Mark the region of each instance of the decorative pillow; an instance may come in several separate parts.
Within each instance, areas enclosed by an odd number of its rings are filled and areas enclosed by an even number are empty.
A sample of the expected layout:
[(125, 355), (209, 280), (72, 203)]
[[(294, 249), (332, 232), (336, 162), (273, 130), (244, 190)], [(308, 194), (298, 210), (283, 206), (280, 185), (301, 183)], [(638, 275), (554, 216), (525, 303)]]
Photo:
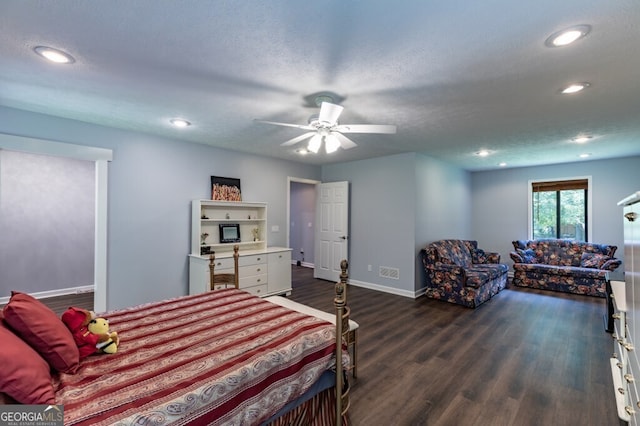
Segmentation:
[(472, 263), (475, 264), (483, 264), (487, 263), (488, 258), (484, 250), (480, 249), (475, 249), (471, 250), (472, 259)]
[(75, 373), (79, 365), (79, 352), (71, 333), (64, 324), (51, 309), (33, 297), (24, 293), (13, 291), (10, 301), (4, 308), (3, 313), (6, 324), (23, 340), (39, 353), (49, 364), (53, 368), (58, 371), (68, 373)]
[(23, 404), (55, 404), (55, 397), (49, 365), (37, 352), (5, 326), (1, 320), (0, 321), (0, 365), (2, 365), (2, 374), (0, 374), (0, 395), (4, 394), (3, 398), (8, 404), (14, 400)]
[(602, 254), (596, 253), (592, 253), (584, 252), (581, 257), (581, 262), (580, 266), (585, 268), (589, 268), (602, 269), (602, 267), (607, 261), (611, 259), (610, 257)]
[(534, 264), (537, 263), (537, 259), (535, 253), (533, 249), (528, 249), (524, 250), (520, 249), (516, 249), (517, 253), (522, 257), (524, 263), (530, 264)]

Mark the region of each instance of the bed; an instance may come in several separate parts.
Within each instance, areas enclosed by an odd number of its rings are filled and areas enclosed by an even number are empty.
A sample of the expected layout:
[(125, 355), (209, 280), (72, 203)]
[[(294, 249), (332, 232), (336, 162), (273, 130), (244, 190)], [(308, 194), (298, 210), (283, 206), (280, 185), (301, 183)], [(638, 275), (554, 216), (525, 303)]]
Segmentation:
[[(116, 353), (92, 355), (79, 361), (55, 366), (58, 372), (52, 375), (55, 404), (64, 406), (64, 425), (148, 424), (159, 425), (169, 424), (280, 425), (290, 424), (321, 425), (346, 424), (349, 398), (344, 368), (350, 365), (343, 338), (348, 331), (348, 309), (345, 298), (347, 261), (343, 261), (341, 278), (335, 287), (335, 292), (336, 324), (280, 306), (233, 287), (113, 311), (100, 315), (109, 318), (111, 329), (119, 332), (120, 342)], [(4, 311), (4, 322), (15, 322), (15, 314), (6, 308), (13, 303), (13, 296)], [(12, 388), (4, 377), (0, 382), (0, 393)], [(8, 328), (18, 336), (21, 330), (13, 324)], [(43, 352), (41, 356), (51, 365), (51, 355)]]

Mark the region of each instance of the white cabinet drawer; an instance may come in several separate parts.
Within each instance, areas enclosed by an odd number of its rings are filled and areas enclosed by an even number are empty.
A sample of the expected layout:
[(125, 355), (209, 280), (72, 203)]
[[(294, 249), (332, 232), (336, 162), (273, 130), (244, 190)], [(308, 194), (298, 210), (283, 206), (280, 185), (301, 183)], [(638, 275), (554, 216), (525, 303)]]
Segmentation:
[(244, 288), (243, 289), (243, 290), (255, 295), (261, 297), (267, 294), (267, 286), (265, 283), (264, 285), (260, 285)]
[[(256, 255), (240, 256), (239, 259), (239, 263), (238, 261), (239, 266), (244, 266), (260, 264), (266, 264), (267, 260), (267, 258), (266, 254), (259, 254), (261, 255)], [(233, 259), (229, 259), (231, 260), (231, 264), (233, 267)]]
[(240, 275), (239, 284), (239, 288), (244, 289), (255, 286), (260, 285), (267, 285), (267, 274), (263, 274), (247, 276)]
[[(214, 262), (215, 264), (215, 268), (214, 270), (216, 273), (223, 269), (230, 269), (232, 273), (233, 271), (234, 266), (234, 262), (233, 258), (216, 258)], [(209, 267), (209, 261), (207, 261), (207, 271), (209, 270), (208, 265)]]
[(219, 290), (224, 289), (228, 287), (232, 288), (233, 286), (234, 285), (220, 284), (216, 284), (214, 288), (214, 290)]
[[(250, 276), (266, 274), (267, 272), (267, 264), (266, 263), (262, 264), (257, 264), (242, 266), (239, 267), (239, 276), (241, 280), (244, 277), (250, 277)], [(233, 273), (233, 271), (230, 272)]]

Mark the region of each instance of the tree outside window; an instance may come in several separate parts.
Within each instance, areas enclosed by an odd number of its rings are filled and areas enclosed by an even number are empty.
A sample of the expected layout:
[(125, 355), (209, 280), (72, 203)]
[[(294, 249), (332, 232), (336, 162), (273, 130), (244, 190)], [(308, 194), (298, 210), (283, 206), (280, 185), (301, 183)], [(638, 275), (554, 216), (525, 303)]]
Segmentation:
[(587, 203), (588, 179), (584, 179), (544, 182), (532, 182), (532, 227), (534, 239), (547, 238), (555, 238), (570, 239), (578, 241), (588, 241)]

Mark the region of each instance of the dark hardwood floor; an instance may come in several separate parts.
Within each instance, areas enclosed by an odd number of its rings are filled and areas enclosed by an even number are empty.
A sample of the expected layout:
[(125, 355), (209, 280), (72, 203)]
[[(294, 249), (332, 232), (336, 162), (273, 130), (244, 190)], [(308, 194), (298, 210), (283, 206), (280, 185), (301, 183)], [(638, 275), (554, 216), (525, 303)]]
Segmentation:
[[(351, 390), (350, 424), (354, 426), (401, 425), (467, 426), (564, 426), (617, 426), (625, 424), (617, 419), (609, 361), (613, 348), (612, 336), (604, 331), (603, 316), (605, 309), (605, 299), (516, 288), (509, 288), (475, 310), (422, 297), (414, 300), (349, 285), (348, 298), (353, 317), (358, 323), (358, 377)], [(313, 269), (293, 266), (293, 290), (291, 299), (328, 312), (333, 312), (333, 283), (312, 278)], [(85, 295), (77, 295), (82, 299), (56, 298), (42, 300), (60, 313), (70, 305), (92, 308)]]
[[(351, 424), (355, 426), (384, 425), (484, 426), (531, 425), (557, 426), (568, 425), (597, 426), (624, 425), (617, 417), (609, 360), (613, 347), (612, 336), (604, 331), (603, 316), (605, 309), (605, 299), (516, 288), (507, 289), (475, 310), (423, 297), (414, 300), (349, 285), (348, 299), (353, 319), (358, 322), (358, 378), (352, 387)], [(292, 299), (326, 311), (332, 312), (333, 283), (312, 278), (312, 269), (294, 266)]]

